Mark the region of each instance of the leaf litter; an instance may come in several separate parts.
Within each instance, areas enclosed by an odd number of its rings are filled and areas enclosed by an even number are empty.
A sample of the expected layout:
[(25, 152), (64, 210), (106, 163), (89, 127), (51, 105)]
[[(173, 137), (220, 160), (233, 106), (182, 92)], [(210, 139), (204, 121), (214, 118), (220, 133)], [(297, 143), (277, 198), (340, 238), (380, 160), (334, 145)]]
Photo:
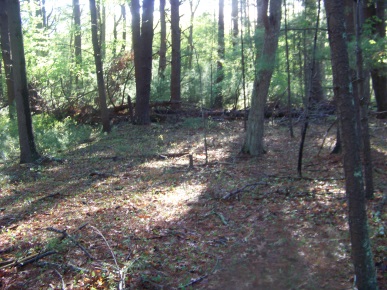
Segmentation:
[[(1, 171), (2, 181), (0, 207), (0, 267), (1, 289), (350, 289), (353, 285), (353, 271), (351, 261), (343, 174), (340, 156), (329, 154), (335, 137), (328, 135), (322, 147), (326, 124), (313, 124), (305, 150), (303, 179), (296, 175), (298, 140), (289, 138), (286, 127), (277, 122), (267, 123), (266, 133), (267, 155), (254, 158), (240, 154), (244, 135), (242, 122), (226, 122), (212, 123), (207, 132), (208, 160), (206, 164), (202, 127), (181, 124), (153, 124), (147, 127), (137, 127), (126, 124), (119, 124), (110, 135), (97, 138), (66, 153), (65, 162), (61, 163), (54, 161), (38, 166), (4, 166)], [(387, 244), (385, 236), (386, 212), (380, 205), (386, 192), (387, 159), (386, 128), (381, 120), (373, 120), (371, 128), (375, 133), (372, 138), (375, 173), (375, 199), (368, 203), (371, 235), (380, 289), (387, 289)], [(189, 167), (189, 153), (193, 158), (193, 168)]]

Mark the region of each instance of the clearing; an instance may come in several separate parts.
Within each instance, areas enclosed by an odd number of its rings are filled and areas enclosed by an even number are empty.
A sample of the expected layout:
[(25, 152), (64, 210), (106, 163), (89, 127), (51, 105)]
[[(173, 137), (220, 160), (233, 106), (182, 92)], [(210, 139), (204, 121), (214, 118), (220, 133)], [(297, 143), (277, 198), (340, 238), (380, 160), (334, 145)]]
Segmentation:
[[(271, 289), (352, 289), (354, 281), (351, 260), (342, 165), (340, 156), (329, 154), (335, 141), (334, 130), (322, 141), (330, 122), (322, 120), (313, 123), (308, 132), (304, 157), (304, 178), (298, 178), (296, 171), (300, 128), (296, 125), (296, 139), (290, 139), (285, 122), (268, 120), (265, 135), (268, 152), (263, 157), (253, 158), (240, 154), (244, 134), (242, 122), (209, 122), (207, 135), (208, 159), (207, 165), (203, 139), (204, 131), (201, 119), (190, 118), (176, 124), (153, 124), (147, 127), (138, 127), (127, 124), (118, 124), (111, 134), (86, 140), (72, 151), (62, 153), (63, 160), (45, 159), (40, 165), (6, 166), (1, 167), (0, 210), (0, 289)], [(387, 265), (386, 212), (383, 208), (383, 196), (387, 191), (387, 121), (372, 119), (371, 128), (374, 164), (375, 199), (369, 202), (369, 220), (380, 289), (387, 289)], [(189, 167), (189, 152), (193, 158), (193, 168)]]

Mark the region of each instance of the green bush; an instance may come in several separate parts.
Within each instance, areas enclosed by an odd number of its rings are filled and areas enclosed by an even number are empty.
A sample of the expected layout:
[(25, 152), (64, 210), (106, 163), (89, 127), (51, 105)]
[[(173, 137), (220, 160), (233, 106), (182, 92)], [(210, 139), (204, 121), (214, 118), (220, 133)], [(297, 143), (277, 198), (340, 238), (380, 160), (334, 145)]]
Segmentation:
[[(33, 126), (37, 148), (41, 154), (50, 155), (58, 155), (58, 153), (68, 150), (85, 139), (88, 139), (93, 132), (93, 127), (86, 125), (77, 124), (74, 120), (67, 118), (61, 121), (56, 120), (54, 117), (42, 114), (33, 116)], [(19, 151), (18, 135), (17, 124), (16, 120), (10, 120), (6, 110), (2, 110), (0, 113), (0, 128), (3, 128), (0, 132), (0, 160), (7, 160), (18, 155)]]

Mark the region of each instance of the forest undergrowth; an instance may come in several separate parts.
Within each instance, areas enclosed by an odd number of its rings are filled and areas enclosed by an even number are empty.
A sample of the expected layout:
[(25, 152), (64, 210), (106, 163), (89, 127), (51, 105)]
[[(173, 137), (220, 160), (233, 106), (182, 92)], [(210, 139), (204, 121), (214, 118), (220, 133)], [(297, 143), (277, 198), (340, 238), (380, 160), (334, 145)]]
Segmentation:
[[(207, 165), (203, 138), (205, 134), (201, 120), (192, 118), (176, 124), (154, 124), (146, 127), (118, 124), (111, 134), (88, 138), (69, 151), (61, 153), (62, 159), (46, 158), (39, 164), (15, 165), (3, 165), (1, 169), (0, 208), (0, 289), (353, 289), (354, 273), (351, 263), (346, 201), (341, 156), (329, 154), (335, 142), (335, 130), (331, 130), (323, 140), (330, 123), (322, 120), (311, 124), (307, 137), (304, 156), (303, 179), (296, 175), (300, 128), (296, 128), (296, 138), (290, 139), (286, 124), (280, 121), (267, 121), (265, 139), (268, 153), (256, 159), (240, 154), (244, 137), (243, 122), (209, 122), (207, 136), (208, 161)], [(387, 213), (382, 196), (387, 194), (387, 127), (385, 121), (373, 119), (370, 127), (372, 139), (375, 188), (375, 197), (368, 205), (371, 236), (380, 289), (387, 289), (387, 248), (386, 229)]]

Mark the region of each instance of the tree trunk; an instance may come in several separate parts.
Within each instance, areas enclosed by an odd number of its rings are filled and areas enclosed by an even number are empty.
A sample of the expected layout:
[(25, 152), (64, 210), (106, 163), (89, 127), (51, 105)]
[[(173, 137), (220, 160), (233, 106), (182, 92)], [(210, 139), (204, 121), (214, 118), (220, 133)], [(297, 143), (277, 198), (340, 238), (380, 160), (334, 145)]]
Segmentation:
[(374, 196), (373, 171), (371, 152), (370, 135), (369, 131), (368, 114), (369, 104), (370, 100), (370, 96), (366, 94), (364, 85), (365, 81), (365, 75), (363, 67), (363, 52), (361, 47), (361, 43), (363, 22), (363, 11), (362, 4), (357, 0), (356, 9), (356, 49), (357, 85), (357, 94), (359, 99), (360, 111), (361, 137), (362, 137), (363, 159), (365, 182), (365, 195), (367, 199), (372, 199)]
[(20, 5), (18, 0), (8, 0), (7, 4), (8, 20), (13, 68), (13, 77), (15, 93), (18, 127), (20, 150), (20, 163), (30, 163), (36, 161), (40, 156), (36, 149), (32, 125), (32, 120), (29, 102), (29, 94), (27, 80), (23, 38), (20, 11)]
[(270, 0), (270, 17), (268, 14), (268, 0), (264, 0), (261, 15), (265, 31), (264, 41), (261, 58), (260, 57), (258, 70), (255, 77), (253, 93), (251, 99), (251, 107), (248, 120), (246, 139), (242, 151), (254, 156), (259, 156), (265, 152), (263, 143), (264, 131), (264, 108), (266, 104), (269, 89), (272, 75), (275, 65), (275, 58), (278, 45), (278, 41), (280, 29), (281, 15), (281, 0)]
[[(387, 118), (387, 64), (380, 62), (371, 71), (372, 82), (378, 111), (377, 117), (383, 119)], [(385, 0), (378, 0), (371, 3), (367, 2), (368, 18), (371, 22), (375, 31), (375, 36), (377, 40), (382, 41), (386, 36), (385, 11), (386, 5), (387, 5)]]
[(7, 0), (0, 0), (0, 18), (1, 40), (1, 48), (4, 67), (5, 76), (7, 89), (7, 101), (9, 108), (9, 114), (11, 119), (13, 119), (15, 114), (15, 93), (14, 88), (13, 69), (12, 64), (10, 42), (9, 35), (8, 16), (6, 12)]
[(342, 137), (344, 157), (344, 167), (346, 182), (346, 190), (348, 201), (349, 217), (349, 221), (352, 249), (352, 258), (356, 275), (357, 286), (359, 290), (368, 290), (377, 289), (376, 276), (368, 232), (368, 227), (363, 180), (362, 166), (359, 152), (360, 148), (358, 130), (359, 125), (355, 113), (355, 103), (351, 90), (349, 61), (346, 41), (344, 15), (344, 4), (343, 0), (324, 0), (327, 15), (332, 64), (334, 90), (338, 104), (340, 125)]
[(152, 53), (153, 31), (153, 22), (154, 0), (143, 0), (141, 26), (140, 23), (140, 7), (139, 0), (131, 0), (132, 24), (132, 31), (135, 68), (136, 90), (136, 97), (135, 120), (137, 125), (146, 125), (150, 124), (150, 110), (149, 106), (151, 86), (152, 70)]
[(102, 61), (105, 57), (106, 53), (106, 11), (105, 2), (102, 0), (98, 0), (98, 6), (96, 6), (96, 11), (98, 11), (97, 16), (98, 14), (97, 23), (99, 22), (99, 27), (97, 28), (97, 32), (99, 29), (99, 44), (101, 53), (101, 57)]
[(289, 121), (289, 128), (290, 138), (294, 138), (293, 126), (292, 115), (291, 88), (291, 75), (290, 68), (289, 49), (288, 32), (287, 9), (287, 5), (286, 0), (284, 0), (285, 24), (285, 40), (286, 58), (286, 62), (287, 82), (287, 113)]
[(91, 23), (92, 37), (94, 56), (96, 70), (98, 91), (99, 97), (99, 105), (101, 113), (102, 124), (104, 132), (110, 132), (110, 124), (109, 115), (106, 102), (106, 91), (103, 72), (103, 65), (102, 61), (101, 48), (98, 42), (98, 30), (97, 13), (95, 0), (89, 0), (90, 2)]
[(222, 84), (224, 77), (223, 64), (225, 51), (224, 28), (224, 0), (219, 0), (219, 4), (218, 27), (218, 52), (217, 69), (216, 84), (215, 82), (216, 92), (213, 107), (220, 110), (223, 106), (223, 101)]
[(171, 8), (171, 19), (172, 41), (172, 53), (171, 76), (171, 82), (170, 86), (171, 94), (171, 107), (174, 111), (181, 108), (181, 81), (180, 83), (181, 75), (181, 48), (180, 50), (181, 42), (181, 34), (179, 22), (180, 17), (179, 12), (180, 0), (170, 0)]
[(124, 52), (126, 48), (126, 34), (127, 36), (126, 27), (127, 24), (126, 19), (126, 8), (125, 4), (122, 4), (120, 5), (121, 9), (121, 14), (123, 19), (122, 28), (123, 26), (122, 35), (122, 41), (121, 52)]
[(233, 36), (232, 40), (232, 44), (235, 49), (237, 45), (239, 40), (238, 38), (239, 30), (238, 8), (238, 0), (232, 0), (232, 9), (231, 13), (232, 21), (232, 36)]
[(166, 27), (165, 6), (165, 0), (160, 0), (160, 38), (159, 59), (159, 66), (158, 73), (159, 71), (159, 75), (163, 80), (165, 77), (165, 71), (167, 64), (166, 54), (167, 50), (166, 31)]
[[(79, 0), (73, 0), (73, 8), (74, 30), (74, 53), (75, 63), (78, 69), (79, 69), (82, 63), (82, 48), (81, 27), (81, 14)], [(76, 74), (75, 81), (77, 88), (79, 88), (79, 78)]]

